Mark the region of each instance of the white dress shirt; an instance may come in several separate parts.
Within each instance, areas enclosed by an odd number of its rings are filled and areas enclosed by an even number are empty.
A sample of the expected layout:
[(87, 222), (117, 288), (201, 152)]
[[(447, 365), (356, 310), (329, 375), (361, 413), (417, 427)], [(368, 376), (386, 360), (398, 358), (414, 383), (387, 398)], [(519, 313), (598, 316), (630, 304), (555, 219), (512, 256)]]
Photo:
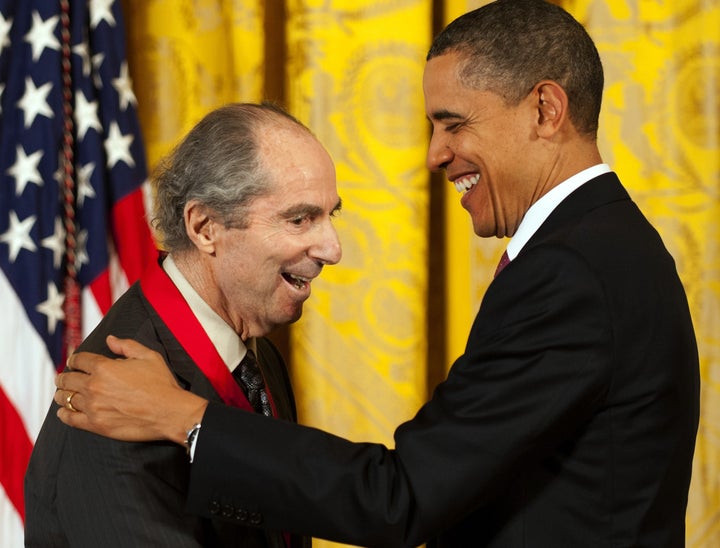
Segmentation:
[(597, 164), (578, 173), (554, 187), (530, 207), (520, 224), (517, 231), (508, 244), (506, 249), (509, 259), (513, 260), (519, 254), (521, 250), (557, 206), (575, 190), (587, 182), (594, 178), (611, 171), (610, 167), (606, 164)]

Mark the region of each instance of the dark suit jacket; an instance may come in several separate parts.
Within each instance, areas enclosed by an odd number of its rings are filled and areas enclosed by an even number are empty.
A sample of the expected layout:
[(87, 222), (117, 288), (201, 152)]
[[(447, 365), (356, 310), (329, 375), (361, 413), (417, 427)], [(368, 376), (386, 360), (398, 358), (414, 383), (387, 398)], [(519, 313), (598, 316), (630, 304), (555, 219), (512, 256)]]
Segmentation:
[[(238, 507), (251, 507), (262, 514), (266, 525), (367, 546), (411, 546), (426, 542), (443, 547), (639, 547), (683, 546), (685, 513), (699, 409), (699, 375), (696, 343), (686, 298), (673, 261), (658, 236), (612, 173), (586, 183), (562, 202), (518, 255), (489, 287), (471, 329), (465, 352), (453, 365), (448, 377), (414, 419), (397, 428), (395, 451), (376, 444), (353, 443), (312, 429), (270, 420), (211, 404), (207, 410), (191, 474), (189, 507), (200, 514), (213, 515), (219, 498), (231, 499)], [(244, 439), (255, 439), (255, 451), (245, 451)], [(215, 473), (226, 467), (234, 471), (228, 476)]]
[[(222, 546), (235, 547), (283, 547), (282, 534), (242, 526), (254, 516), (238, 515), (225, 522), (204, 519), (187, 513), (185, 506), (190, 464), (184, 448), (170, 442), (136, 443), (120, 442), (64, 426), (56, 417), (57, 404), (52, 403), (33, 451), (25, 480), (26, 522), (26, 546), (89, 548), (121, 546), (174, 547)], [(93, 333), (84, 341), (79, 350), (111, 354), (104, 341), (108, 334), (137, 340), (162, 354), (179, 381), (185, 388), (215, 402), (222, 401), (208, 380), (192, 361), (146, 300), (139, 285), (135, 283), (116, 303)], [(258, 339), (258, 357), (280, 417), (295, 421), (295, 404), (284, 363), (274, 346), (267, 339)]]

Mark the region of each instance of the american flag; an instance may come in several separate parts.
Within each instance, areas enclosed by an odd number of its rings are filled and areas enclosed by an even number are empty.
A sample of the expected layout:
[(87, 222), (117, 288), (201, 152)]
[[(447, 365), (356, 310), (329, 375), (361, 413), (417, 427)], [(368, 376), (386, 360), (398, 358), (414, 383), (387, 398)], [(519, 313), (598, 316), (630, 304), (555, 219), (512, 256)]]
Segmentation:
[[(119, 294), (138, 277), (144, 266), (155, 256), (155, 248), (146, 219), (143, 192), (147, 172), (132, 88), (125, 56), (124, 32), (120, 2), (115, 0), (0, 0), (0, 546), (10, 548), (23, 546), (23, 478), (29, 455), (53, 395), (55, 372), (63, 367), (68, 344), (89, 333)], [(80, 293), (79, 308), (65, 298), (67, 273), (74, 263)]]

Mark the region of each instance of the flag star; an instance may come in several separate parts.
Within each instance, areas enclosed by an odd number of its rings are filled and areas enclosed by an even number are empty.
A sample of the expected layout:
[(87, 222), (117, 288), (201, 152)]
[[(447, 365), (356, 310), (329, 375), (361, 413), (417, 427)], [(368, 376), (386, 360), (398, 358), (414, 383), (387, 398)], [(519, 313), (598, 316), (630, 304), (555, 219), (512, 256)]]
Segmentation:
[(100, 69), (105, 58), (105, 53), (98, 53), (92, 56), (92, 63), (94, 71), (93, 79), (96, 88), (102, 89), (103, 85), (102, 80), (100, 74)]
[(64, 168), (64, 157), (62, 151), (58, 156), (58, 166), (57, 170), (53, 174), (53, 179), (58, 183), (59, 187), (59, 191), (62, 195), (63, 190), (65, 173)]
[(65, 316), (63, 310), (64, 294), (59, 292), (57, 288), (53, 282), (48, 282), (48, 295), (46, 300), (36, 306), (36, 311), (47, 316), (48, 326), (48, 330), (51, 335), (54, 334), (58, 321), (64, 320)]
[(91, 27), (95, 29), (102, 20), (106, 20), (110, 26), (115, 26), (116, 22), (114, 17), (112, 14), (112, 6), (115, 0), (90, 0)]
[(5, 172), (16, 179), (16, 196), (20, 196), (23, 192), (27, 184), (31, 182), (39, 186), (43, 186), (43, 181), (38, 169), (38, 165), (43, 155), (43, 150), (37, 150), (29, 156), (27, 156), (21, 144), (16, 146), (16, 162)]
[(75, 103), (74, 116), (77, 127), (77, 135), (79, 140), (83, 139), (88, 129), (92, 128), (101, 133), (102, 127), (98, 117), (98, 105), (97, 101), (88, 101), (82, 91), (81, 91), (75, 95)]
[(82, 72), (84, 77), (89, 77), (91, 73), (92, 67), (87, 41), (83, 41), (75, 45), (72, 49), (73, 53), (79, 56), (81, 60), (82, 64)]
[(65, 230), (60, 217), (56, 217), (55, 220), (54, 231), (52, 235), (41, 240), (41, 245), (45, 248), (51, 250), (53, 253), (53, 264), (55, 269), (59, 269), (62, 262), (62, 258), (65, 251)]
[(47, 97), (53, 86), (52, 82), (48, 82), (44, 84), (39, 88), (36, 87), (31, 77), (26, 77), (25, 84), (25, 91), (22, 98), (17, 102), (17, 106), (24, 111), (25, 119), (24, 125), (26, 129), (30, 127), (39, 113), (49, 118), (53, 118), (54, 114), (47, 102)]
[(94, 198), (96, 195), (90, 180), (95, 168), (95, 163), (91, 161), (91, 163), (81, 166), (77, 173), (77, 205), (82, 206), (86, 197), (89, 198)]
[(25, 249), (32, 252), (36, 251), (36, 246), (32, 240), (30, 232), (36, 220), (36, 215), (31, 215), (20, 222), (15, 211), (10, 211), (10, 224), (7, 231), (0, 235), (0, 242), (4, 242), (8, 244), (9, 248), (9, 257), (10, 263), (14, 263), (21, 249)]
[(117, 122), (113, 121), (110, 126), (108, 134), (104, 144), (107, 156), (107, 166), (112, 169), (118, 161), (124, 161), (129, 167), (134, 167), (135, 163), (133, 158), (130, 153), (129, 148), (134, 138), (132, 135), (122, 135)]
[(79, 231), (77, 236), (75, 254), (76, 258), (76, 262), (75, 266), (79, 271), (83, 264), (89, 264), (89, 257), (87, 251), (87, 245), (88, 233), (87, 228)]
[(30, 43), (32, 47), (32, 57), (33, 61), (37, 61), (46, 47), (59, 51), (61, 47), (59, 42), (54, 33), (55, 28), (60, 16), (53, 16), (43, 21), (36, 9), (32, 14), (33, 22), (32, 28), (25, 36), (25, 41)]
[(1, 101), (3, 92), (4, 92), (5, 86), (3, 83), (0, 83), (0, 114), (2, 114), (2, 105)]
[(129, 74), (128, 65), (126, 61), (122, 63), (119, 77), (112, 80), (112, 84), (115, 88), (119, 95), (120, 107), (122, 110), (126, 110), (129, 104), (136, 105), (137, 103), (136, 97), (132, 89), (132, 81)]
[(9, 33), (13, 22), (12, 18), (5, 19), (3, 14), (0, 12), (0, 55), (4, 47), (10, 45)]

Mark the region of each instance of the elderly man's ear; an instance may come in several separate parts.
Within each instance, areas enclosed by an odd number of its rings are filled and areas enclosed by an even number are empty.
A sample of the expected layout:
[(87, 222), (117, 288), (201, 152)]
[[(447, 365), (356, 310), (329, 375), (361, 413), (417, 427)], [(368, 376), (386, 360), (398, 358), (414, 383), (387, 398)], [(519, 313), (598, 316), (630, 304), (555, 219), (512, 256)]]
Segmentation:
[(217, 231), (220, 226), (213, 218), (209, 209), (195, 200), (191, 200), (185, 206), (183, 213), (187, 236), (200, 251), (207, 253), (213, 253), (215, 249), (215, 239), (217, 235)]

